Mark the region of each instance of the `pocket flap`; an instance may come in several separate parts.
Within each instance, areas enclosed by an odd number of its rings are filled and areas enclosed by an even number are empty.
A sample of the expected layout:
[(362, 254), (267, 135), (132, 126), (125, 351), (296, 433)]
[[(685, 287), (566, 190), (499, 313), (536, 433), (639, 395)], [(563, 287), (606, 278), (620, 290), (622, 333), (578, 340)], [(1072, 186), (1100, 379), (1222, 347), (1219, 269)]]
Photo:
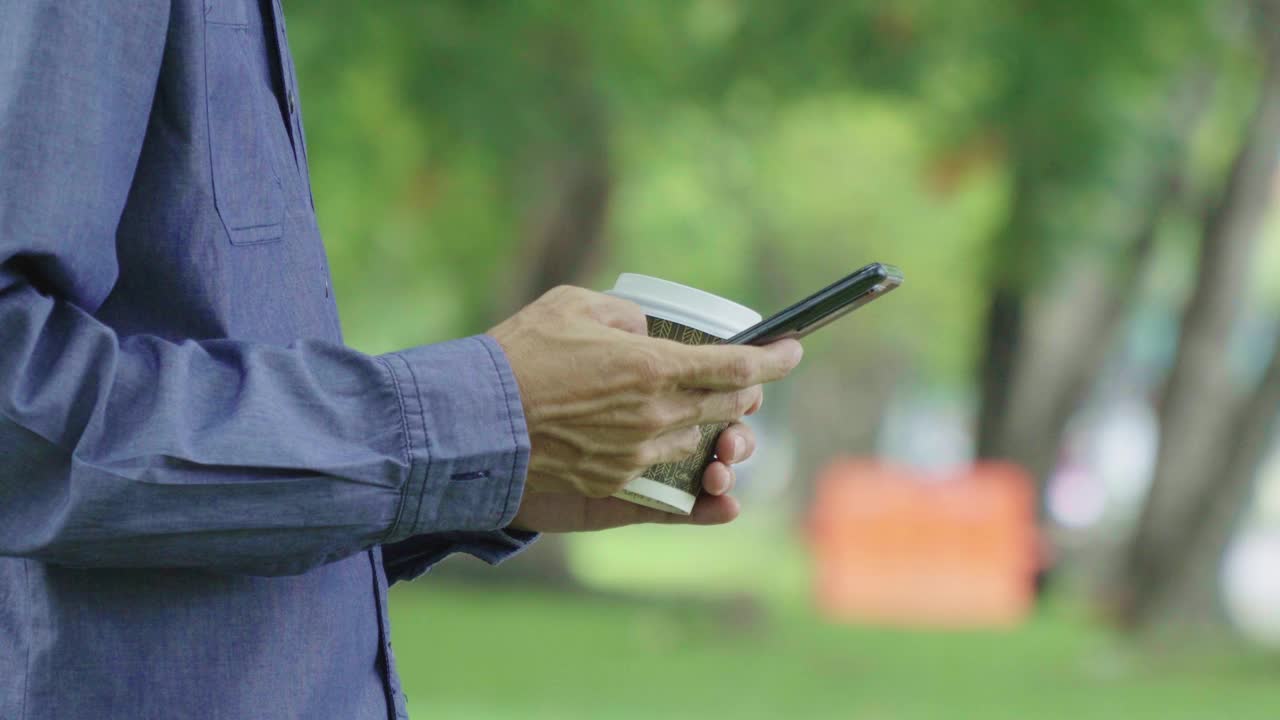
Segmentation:
[(247, 0), (205, 0), (205, 13), (206, 21), (212, 23), (226, 25), (244, 26), (248, 24), (249, 17), (246, 5)]

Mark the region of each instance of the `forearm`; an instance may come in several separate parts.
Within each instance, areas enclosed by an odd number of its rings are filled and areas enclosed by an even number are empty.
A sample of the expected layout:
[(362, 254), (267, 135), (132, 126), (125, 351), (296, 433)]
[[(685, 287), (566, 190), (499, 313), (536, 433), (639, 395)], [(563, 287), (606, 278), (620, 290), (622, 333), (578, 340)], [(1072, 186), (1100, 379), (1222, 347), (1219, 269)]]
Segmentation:
[(471, 339), (375, 358), (333, 344), (305, 342), (285, 348), (225, 340), (173, 343), (154, 337), (121, 337), (72, 305), (39, 294), (11, 273), (0, 273), (0, 417), (0, 554), (82, 566), (195, 566), (267, 574), (297, 572), (383, 542), (393, 542), (424, 533), (495, 530), (509, 523), (519, 503), (528, 451), (517, 400), (508, 397), (490, 349), (483, 340)]

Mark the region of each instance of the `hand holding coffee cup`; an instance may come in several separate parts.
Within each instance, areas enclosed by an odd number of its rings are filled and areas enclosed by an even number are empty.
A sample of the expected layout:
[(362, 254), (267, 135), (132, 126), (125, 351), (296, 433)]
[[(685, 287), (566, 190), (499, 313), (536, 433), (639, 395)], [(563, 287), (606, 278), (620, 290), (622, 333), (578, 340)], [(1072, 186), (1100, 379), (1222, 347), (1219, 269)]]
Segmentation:
[[(505, 351), (520, 387), (532, 448), (525, 497), (516, 525), (524, 529), (555, 531), (599, 528), (639, 522), (682, 520), (610, 497), (656, 465), (687, 461), (690, 455), (706, 449), (706, 433), (699, 426), (733, 423), (759, 404), (759, 385), (782, 378), (799, 362), (802, 353), (798, 343), (787, 341), (764, 347), (681, 344), (669, 339), (648, 337), (651, 319), (636, 302), (576, 288), (562, 287), (551, 291), (491, 331)], [(705, 497), (679, 512), (693, 512), (686, 522), (721, 523), (737, 512), (731, 500)]]
[[(728, 300), (700, 290), (657, 278), (635, 274), (622, 274), (608, 294), (634, 301), (644, 309), (648, 335), (653, 338), (669, 339), (686, 345), (723, 347), (719, 343), (760, 322), (762, 317), (753, 310)], [(701, 439), (695, 451), (680, 460), (657, 463), (632, 480), (615, 497), (667, 512), (689, 514), (704, 487), (703, 478), (720, 454), (716, 442), (733, 420), (703, 421), (699, 429)]]

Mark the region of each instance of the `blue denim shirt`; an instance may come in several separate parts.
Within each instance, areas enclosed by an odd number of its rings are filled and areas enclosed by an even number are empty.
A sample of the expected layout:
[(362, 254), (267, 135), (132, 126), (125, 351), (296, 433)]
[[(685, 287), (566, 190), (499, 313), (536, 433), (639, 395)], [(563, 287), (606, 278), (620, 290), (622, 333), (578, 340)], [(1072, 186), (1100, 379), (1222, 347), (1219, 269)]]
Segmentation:
[(378, 719), (403, 715), (385, 611), (387, 584), (418, 575), (446, 554), (462, 550), (496, 563), (532, 537), (504, 531), (520, 503), (530, 448), (516, 383), (500, 347), (485, 335), (374, 357), (344, 348), (308, 181), (306, 147), (280, 5), (266, 0), (0, 0), (0, 719), (297, 718)]

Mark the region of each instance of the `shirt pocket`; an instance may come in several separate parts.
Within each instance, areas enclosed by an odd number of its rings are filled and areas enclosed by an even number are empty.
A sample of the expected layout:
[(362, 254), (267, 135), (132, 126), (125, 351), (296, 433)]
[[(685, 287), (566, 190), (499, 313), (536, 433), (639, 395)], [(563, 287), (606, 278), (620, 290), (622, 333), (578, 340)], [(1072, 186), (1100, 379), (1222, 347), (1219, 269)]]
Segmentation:
[(206, 103), (214, 199), (217, 210), (233, 245), (250, 245), (277, 241), (281, 238), (286, 209), (284, 189), (273, 160), (271, 123), (276, 120), (259, 101), (255, 83), (260, 82), (262, 68), (255, 66), (261, 62), (250, 50), (253, 43), (260, 40), (251, 34), (245, 0), (207, 0), (205, 26), (205, 63)]

